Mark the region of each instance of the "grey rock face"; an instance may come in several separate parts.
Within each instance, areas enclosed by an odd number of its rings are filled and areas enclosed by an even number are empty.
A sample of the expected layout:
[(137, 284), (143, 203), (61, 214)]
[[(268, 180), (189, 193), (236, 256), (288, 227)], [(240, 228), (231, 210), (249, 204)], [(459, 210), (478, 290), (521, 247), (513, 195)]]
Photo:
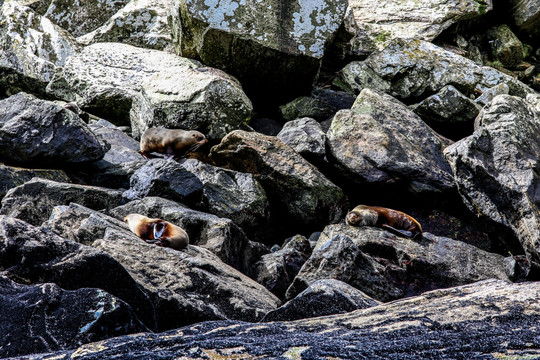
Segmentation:
[(38, 178), (35, 178), (23, 184), (10, 190), (3, 199), (0, 214), (7, 215), (23, 220), (34, 225), (38, 226), (47, 219), (56, 205), (67, 205), (72, 202), (76, 202), (82, 205), (98, 210), (104, 209), (113, 206), (119, 206), (122, 202), (122, 191), (90, 186), (57, 182)]
[(35, 165), (39, 167), (48, 167), (59, 168), (72, 164), (78, 164), (101, 159), (109, 148), (106, 144), (99, 140), (82, 120), (76, 114), (53, 102), (38, 99), (31, 95), (20, 93), (0, 101), (0, 157), (7, 163)]
[(511, 9), (512, 16), (515, 22), (519, 29), (527, 34), (532, 37), (538, 35), (538, 29), (539, 19), (538, 15), (540, 10), (540, 2), (537, 0), (510, 0), (509, 2)]
[(9, 189), (19, 186), (36, 177), (59, 182), (70, 182), (69, 178), (63, 170), (27, 169), (17, 167), (13, 167), (0, 164), (0, 200), (4, 197)]
[(503, 23), (503, 25), (489, 29), (487, 34), (493, 57), (497, 60), (501, 62), (504, 67), (512, 67), (518, 65), (523, 60), (524, 54), (524, 48), (521, 42), (507, 25)]
[(323, 161), (326, 154), (325, 144), (326, 142), (326, 135), (318, 122), (310, 118), (303, 118), (287, 122), (277, 136), (281, 141), (290, 146), (307, 160), (311, 162), (319, 162)]
[(2, 355), (7, 357), (69, 349), (88, 343), (126, 334), (148, 331), (147, 327), (142, 324), (127, 303), (101, 290), (88, 288), (69, 291), (62, 289), (55, 284), (25, 285), (18, 284), (5, 277), (0, 275), (0, 305), (2, 309), (0, 316), (0, 331), (3, 335), (0, 339), (0, 348)]
[(483, 110), (478, 129), (470, 136), (456, 143), (444, 151), (450, 163), (464, 203), (476, 213), (508, 227), (515, 233), (530, 261), (540, 265), (540, 203), (539, 178), (540, 138), (539, 115), (534, 108), (522, 99), (507, 95), (502, 95), (494, 98), (490, 105)]
[[(295, 357), (300, 353), (303, 358), (385, 359), (396, 358), (407, 360), (422, 358), (489, 358), (505, 356), (538, 357), (537, 325), (540, 320), (540, 310), (537, 299), (540, 295), (540, 282), (512, 284), (492, 280), (456, 288), (432, 291), (419, 296), (345, 314), (285, 323), (248, 324), (230, 321), (222, 321), (199, 324), (161, 334), (142, 334), (116, 338), (99, 343), (100, 349), (89, 351), (87, 347), (54, 353), (59, 357), (76, 353), (81, 360), (93, 360), (120, 356), (126, 359), (135, 359), (144, 356), (151, 357), (156, 355), (197, 359), (207, 357), (209, 353), (221, 356), (256, 357), (262, 354), (269, 358)], [(38, 355), (37, 359), (47, 358)]]
[(341, 189), (331, 182), (312, 165), (278, 139), (260, 134), (241, 131), (234, 131), (226, 136), (220, 144), (212, 148), (210, 156), (218, 164), (239, 171), (253, 173), (263, 186), (270, 199), (275, 199), (271, 204), (277, 221), (281, 228), (296, 232), (303, 228), (319, 228), (321, 223), (336, 222), (344, 215), (345, 207), (345, 197)]
[(313, 282), (309, 287), (294, 298), (279, 308), (266, 314), (260, 322), (279, 321), (292, 321), (300, 319), (317, 317), (329, 315), (338, 314), (371, 307), (381, 304), (368, 296), (361, 291), (341, 281), (332, 279), (324, 279)]
[(338, 110), (350, 108), (354, 102), (354, 97), (349, 93), (341, 91), (335, 91), (324, 89), (314, 89), (310, 97), (300, 97), (284, 105), (280, 106), (280, 113), (284, 119), (290, 121), (305, 117), (312, 118), (318, 121), (323, 121), (333, 116)]
[(500, 255), (489, 253), (459, 241), (424, 233), (424, 239), (417, 242), (407, 238), (399, 237), (381, 229), (366, 227), (352, 227), (345, 224), (328, 225), (319, 238), (313, 254), (304, 265), (287, 291), (286, 298), (291, 299), (317, 280), (331, 278), (344, 281), (380, 301), (387, 301), (406, 296), (416, 295), (424, 291), (444, 287), (455, 286), (491, 278), (508, 280), (514, 276), (514, 267)]

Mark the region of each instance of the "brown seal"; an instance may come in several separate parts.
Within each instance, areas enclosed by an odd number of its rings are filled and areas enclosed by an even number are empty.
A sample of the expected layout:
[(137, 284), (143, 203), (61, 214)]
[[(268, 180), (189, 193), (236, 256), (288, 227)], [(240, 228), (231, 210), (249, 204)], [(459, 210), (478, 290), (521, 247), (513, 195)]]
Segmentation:
[(157, 128), (149, 128), (142, 135), (140, 143), (140, 153), (144, 156), (148, 158), (150, 153), (155, 152), (165, 154), (167, 158), (171, 158), (175, 156), (182, 155), (188, 151), (194, 151), (208, 142), (204, 134), (200, 133), (199, 131), (175, 129)]
[(359, 205), (347, 214), (345, 220), (348, 225), (357, 226), (374, 226), (383, 228), (395, 233), (415, 239), (422, 239), (422, 229), (417, 220), (402, 212), (387, 208), (362, 205)]
[(164, 220), (151, 218), (138, 214), (128, 214), (124, 219), (131, 231), (148, 243), (180, 250), (188, 246), (189, 240), (188, 234), (181, 228), (171, 223)]

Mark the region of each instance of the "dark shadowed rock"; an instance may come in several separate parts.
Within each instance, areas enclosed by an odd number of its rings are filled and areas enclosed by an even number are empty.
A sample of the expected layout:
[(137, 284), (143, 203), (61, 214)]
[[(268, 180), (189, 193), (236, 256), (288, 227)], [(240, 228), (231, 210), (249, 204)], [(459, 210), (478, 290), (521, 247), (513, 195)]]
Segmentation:
[(32, 179), (37, 177), (54, 181), (66, 183), (70, 181), (69, 178), (63, 170), (45, 169), (30, 169), (8, 166), (0, 163), (0, 200), (4, 197), (9, 189), (19, 186)]
[(212, 148), (210, 156), (217, 164), (238, 171), (253, 173), (255, 177), (263, 186), (270, 200), (274, 218), (274, 223), (279, 223), (280, 228), (290, 232), (302, 232), (301, 229), (320, 228), (321, 224), (336, 222), (344, 215), (346, 200), (342, 190), (331, 182), (314, 167), (288, 146), (275, 137), (266, 136), (258, 133), (251, 133), (243, 131), (234, 131), (226, 136), (219, 145)]
[(4, 357), (8, 357), (61, 350), (74, 348), (87, 343), (127, 334), (148, 331), (148, 328), (141, 323), (128, 304), (102, 290), (87, 288), (69, 291), (62, 289), (55, 284), (25, 285), (18, 284), (5, 277), (0, 275), (0, 306), (2, 310), (0, 314), (0, 354)]
[(65, 290), (74, 290), (84, 288), (96, 288), (101, 289), (121, 299), (130, 305), (143, 323), (152, 330), (156, 330), (156, 322), (153, 304), (121, 265), (109, 255), (102, 251), (67, 240), (46, 229), (41, 229), (19, 220), (0, 215), (0, 264), (1, 274), (17, 282), (27, 284), (54, 283)]
[(321, 89), (315, 89), (310, 97), (300, 97), (280, 107), (281, 114), (284, 119), (290, 121), (300, 118), (308, 117), (320, 121), (326, 120), (334, 115), (338, 110), (350, 108), (354, 102), (355, 98), (351, 94), (346, 92)]
[(324, 316), (349, 312), (359, 309), (363, 309), (379, 305), (380, 302), (371, 298), (359, 290), (341, 281), (332, 279), (322, 279), (314, 282), (305, 290), (279, 308), (266, 314), (260, 322), (281, 321), (291, 321), (300, 319)]
[(513, 67), (521, 63), (524, 57), (524, 48), (521, 42), (507, 25), (505, 24), (488, 29), (487, 35), (493, 58), (501, 63), (505, 67)]
[[(128, 360), (143, 357), (154, 357), (196, 359), (215, 357), (253, 358), (262, 356), (269, 359), (287, 358), (318, 359), (326, 358), (351, 359), (398, 359), (403, 360), (457, 358), (469, 359), (514, 358), (536, 358), (540, 356), (537, 326), (540, 319), (540, 307), (537, 300), (540, 296), (540, 283), (527, 283), (513, 284), (492, 280), (456, 288), (432, 291), (419, 296), (345, 314), (288, 322), (274, 322), (263, 324), (253, 324), (230, 321), (207, 322), (160, 334), (144, 334), (120, 337), (70, 350), (55, 353), (59, 357), (77, 354), (79, 360), (89, 360), (121, 357)], [(51, 355), (37, 355), (34, 359), (50, 359)]]
[(109, 147), (97, 138), (83, 121), (76, 114), (53, 102), (38, 99), (33, 96), (24, 93), (20, 93), (0, 101), (0, 157), (5, 163), (22, 164), (32, 164), (38, 167), (46, 167), (61, 168), (71, 164), (78, 164), (98, 160), (104, 156)]
[(80, 204), (96, 210), (100, 210), (121, 205), (122, 203), (122, 191), (85, 185), (56, 182), (39, 178), (35, 178), (23, 184), (10, 190), (3, 199), (1, 203), (0, 214), (7, 215), (20, 219), (37, 226), (48, 219), (54, 207), (58, 205), (67, 205), (72, 202), (76, 202)]

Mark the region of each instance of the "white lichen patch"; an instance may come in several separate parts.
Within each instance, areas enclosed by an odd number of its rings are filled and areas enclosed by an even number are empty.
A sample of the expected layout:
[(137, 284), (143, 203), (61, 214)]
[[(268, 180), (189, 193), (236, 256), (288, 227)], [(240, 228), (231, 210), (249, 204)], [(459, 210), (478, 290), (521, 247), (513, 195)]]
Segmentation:
[(233, 17), (235, 17), (235, 12), (240, 6), (237, 1), (225, 0), (204, 0), (204, 4), (206, 7), (206, 9), (202, 15), (208, 22), (212, 28), (224, 30), (230, 30), (230, 22)]

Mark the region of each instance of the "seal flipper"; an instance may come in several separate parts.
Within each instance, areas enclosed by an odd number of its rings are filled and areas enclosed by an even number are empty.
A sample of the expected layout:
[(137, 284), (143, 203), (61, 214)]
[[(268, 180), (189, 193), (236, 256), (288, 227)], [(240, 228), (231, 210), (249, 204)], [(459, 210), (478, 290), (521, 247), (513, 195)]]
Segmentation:
[[(383, 224), (380, 226), (387, 230), (396, 235), (400, 236), (404, 236), (408, 238), (411, 238), (416, 239), (413, 236), (412, 232), (405, 230), (400, 230), (386, 224)], [(417, 236), (418, 234), (414, 235)]]
[(161, 222), (156, 222), (154, 226), (153, 233), (154, 239), (158, 240), (161, 238), (167, 227), (167, 223), (163, 222), (159, 221)]

